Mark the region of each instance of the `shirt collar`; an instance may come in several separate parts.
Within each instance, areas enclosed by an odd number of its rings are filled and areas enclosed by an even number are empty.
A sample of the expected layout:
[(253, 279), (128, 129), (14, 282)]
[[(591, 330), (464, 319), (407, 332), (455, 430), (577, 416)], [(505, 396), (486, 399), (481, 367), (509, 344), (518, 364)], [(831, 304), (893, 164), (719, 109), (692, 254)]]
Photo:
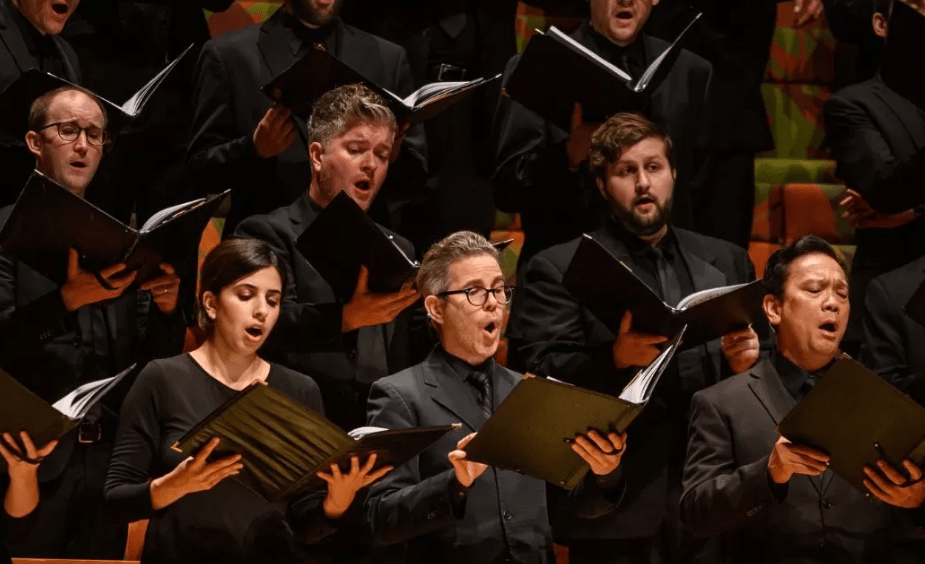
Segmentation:
[[(630, 255), (635, 258), (643, 258), (652, 255), (653, 246), (627, 230), (623, 224), (618, 220), (611, 216), (607, 222), (607, 229), (613, 235), (624, 245)], [(654, 246), (667, 255), (671, 256), (679, 254), (677, 247), (677, 239), (669, 222), (667, 231), (665, 236)]]
[(338, 20), (334, 20), (326, 26), (315, 28), (310, 28), (297, 18), (285, 10), (281, 21), (284, 28), (290, 33), (287, 41), (293, 54), (297, 54), (305, 48), (314, 46), (316, 44), (323, 44), (330, 52), (331, 48), (329, 41), (333, 33)]
[(437, 350), (449, 364), (453, 371), (464, 383), (472, 372), (483, 372), (491, 375), (494, 367), (494, 359), (490, 358), (479, 365), (475, 366), (447, 352), (442, 346), (438, 346)]
[[(591, 24), (590, 20), (586, 20), (587, 29), (592, 42), (599, 53), (608, 61), (622, 67), (622, 58), (624, 54), (634, 63), (640, 67), (645, 69), (645, 50), (642, 38), (643, 36), (641, 32), (632, 43), (626, 46), (621, 46), (614, 43), (608, 38), (595, 30)], [(631, 73), (632, 79), (638, 79), (639, 77), (633, 75), (630, 69), (622, 69)]]
[(784, 386), (793, 398), (799, 401), (805, 394), (803, 387), (811, 377), (816, 383), (828, 370), (838, 357), (833, 358), (831, 362), (815, 372), (810, 372), (797, 365), (785, 357), (779, 350), (775, 349), (772, 358), (773, 364), (779, 375)]

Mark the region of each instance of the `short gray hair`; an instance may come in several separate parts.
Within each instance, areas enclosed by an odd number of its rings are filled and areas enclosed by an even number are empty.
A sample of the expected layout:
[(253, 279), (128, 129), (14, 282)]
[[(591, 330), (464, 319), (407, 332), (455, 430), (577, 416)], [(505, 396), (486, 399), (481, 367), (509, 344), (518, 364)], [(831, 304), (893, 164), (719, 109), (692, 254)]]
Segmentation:
[(397, 120), (383, 98), (362, 84), (352, 84), (339, 87), (324, 94), (315, 101), (308, 123), (309, 143), (317, 142), (327, 146), (330, 141), (359, 122), (387, 126), (394, 134), (398, 129)]
[(449, 235), (432, 246), (425, 255), (417, 275), (416, 284), (424, 297), (438, 294), (447, 290), (450, 267), (457, 261), (475, 256), (488, 255), (499, 261), (499, 252), (486, 238), (479, 234), (468, 231), (461, 231)]

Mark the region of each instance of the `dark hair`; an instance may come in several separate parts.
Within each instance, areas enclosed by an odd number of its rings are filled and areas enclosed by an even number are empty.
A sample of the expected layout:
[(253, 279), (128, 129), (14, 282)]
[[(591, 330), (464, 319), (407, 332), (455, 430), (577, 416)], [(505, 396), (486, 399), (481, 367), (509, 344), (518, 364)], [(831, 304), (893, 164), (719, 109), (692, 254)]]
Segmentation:
[(48, 111), (53, 100), (60, 94), (71, 91), (80, 92), (91, 98), (97, 105), (100, 109), (102, 114), (102, 127), (105, 131), (108, 126), (108, 114), (106, 108), (97, 96), (90, 92), (82, 88), (72, 85), (60, 87), (44, 94), (35, 99), (31, 104), (28, 119), (29, 131), (37, 131), (46, 125)]
[(607, 165), (618, 161), (624, 151), (649, 138), (657, 138), (664, 143), (666, 157), (671, 168), (675, 168), (673, 152), (673, 145), (670, 137), (656, 124), (640, 114), (632, 113), (619, 113), (612, 116), (593, 134), (589, 154), (589, 170), (596, 178), (605, 178)]
[(794, 242), (779, 249), (772, 254), (766, 265), (763, 280), (768, 293), (778, 298), (782, 298), (785, 284), (791, 263), (803, 256), (816, 253), (824, 254), (834, 259), (847, 274), (846, 265), (833, 246), (821, 238), (815, 235), (807, 235)]
[(872, 11), (871, 15), (878, 13), (889, 19), (892, 13), (893, 8), (894, 0), (872, 0)]
[(213, 320), (208, 317), (202, 305), (205, 292), (218, 296), (222, 290), (248, 275), (268, 267), (273, 267), (278, 271), (282, 284), (281, 289), (285, 292), (287, 280), (285, 259), (268, 243), (262, 240), (246, 238), (230, 238), (223, 241), (208, 253), (203, 262), (200, 274), (197, 302), (197, 324), (209, 335), (213, 329)]

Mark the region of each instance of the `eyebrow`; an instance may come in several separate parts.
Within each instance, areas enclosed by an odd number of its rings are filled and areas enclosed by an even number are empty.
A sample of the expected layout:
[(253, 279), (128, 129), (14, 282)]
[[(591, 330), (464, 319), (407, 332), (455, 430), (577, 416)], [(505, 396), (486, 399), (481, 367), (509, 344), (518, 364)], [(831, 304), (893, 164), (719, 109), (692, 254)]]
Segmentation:
[[(482, 280), (475, 279), (471, 279), (463, 285), (465, 287), (480, 286)], [(503, 274), (493, 279), (492, 286), (495, 286), (499, 282), (503, 282), (504, 280)]]

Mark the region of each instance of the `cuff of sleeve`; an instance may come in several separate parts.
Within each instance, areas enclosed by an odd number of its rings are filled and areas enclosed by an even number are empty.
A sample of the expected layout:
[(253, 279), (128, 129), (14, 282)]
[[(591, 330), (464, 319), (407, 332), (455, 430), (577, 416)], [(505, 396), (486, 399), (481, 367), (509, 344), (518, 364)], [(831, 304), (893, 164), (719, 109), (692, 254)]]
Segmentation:
[(768, 456), (741, 468), (744, 489), (743, 506), (746, 510), (745, 517), (752, 518), (770, 505), (777, 505), (785, 500), (789, 489), (788, 484), (776, 484), (771, 480), (768, 468)]

